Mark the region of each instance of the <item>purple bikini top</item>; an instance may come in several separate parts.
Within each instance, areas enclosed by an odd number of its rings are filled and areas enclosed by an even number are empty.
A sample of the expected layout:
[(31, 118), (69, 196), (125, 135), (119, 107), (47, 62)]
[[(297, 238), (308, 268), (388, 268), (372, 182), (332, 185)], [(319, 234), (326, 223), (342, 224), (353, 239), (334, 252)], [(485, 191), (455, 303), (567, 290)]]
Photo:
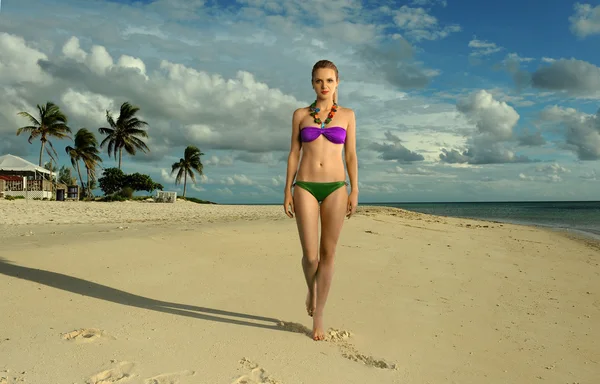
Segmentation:
[(344, 144), (346, 137), (346, 131), (343, 127), (336, 126), (328, 128), (321, 128), (309, 126), (310, 127), (305, 127), (300, 130), (301, 141), (306, 142), (310, 142), (318, 138), (322, 134), (331, 142), (337, 144)]

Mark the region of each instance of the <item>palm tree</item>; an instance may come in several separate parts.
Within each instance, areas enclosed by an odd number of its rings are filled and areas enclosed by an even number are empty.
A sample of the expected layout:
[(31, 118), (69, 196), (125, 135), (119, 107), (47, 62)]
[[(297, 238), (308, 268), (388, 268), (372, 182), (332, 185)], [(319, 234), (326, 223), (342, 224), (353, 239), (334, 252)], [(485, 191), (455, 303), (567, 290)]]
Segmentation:
[(201, 155), (205, 155), (197, 147), (193, 146), (188, 146), (185, 150), (184, 154), (184, 158), (181, 158), (179, 162), (174, 163), (172, 166), (171, 176), (177, 169), (178, 171), (176, 178), (176, 184), (180, 184), (183, 175), (184, 181), (184, 186), (183, 193), (182, 197), (185, 198), (186, 190), (187, 178), (188, 174), (192, 180), (195, 184), (195, 176), (193, 170), (197, 171), (198, 175), (203, 175), (203, 165), (200, 158)]
[(150, 150), (147, 146), (138, 136), (148, 138), (147, 132), (141, 128), (149, 124), (144, 121), (139, 120), (135, 115), (139, 110), (138, 106), (132, 106), (129, 102), (125, 102), (121, 105), (120, 114), (116, 122), (111, 115), (110, 111), (106, 110), (106, 117), (110, 127), (105, 127), (99, 128), (99, 132), (104, 135), (107, 135), (101, 143), (99, 147), (103, 148), (106, 143), (108, 143), (108, 156), (114, 155), (115, 161), (118, 153), (119, 159), (117, 168), (121, 169), (122, 157), (122, 152), (123, 148), (131, 155), (136, 155), (136, 148), (145, 153)]
[(18, 115), (29, 119), (32, 125), (19, 128), (16, 133), (18, 137), (22, 132), (29, 133), (28, 141), (31, 145), (33, 139), (40, 137), (41, 145), (39, 156), (39, 166), (42, 166), (43, 160), (43, 154), (46, 142), (50, 146), (46, 149), (49, 156), (55, 160), (49, 148), (58, 156), (49, 138), (54, 137), (60, 139), (67, 137), (70, 138), (71, 129), (67, 125), (67, 116), (62, 112), (58, 106), (51, 102), (47, 102), (45, 106), (37, 105), (39, 116), (39, 120), (29, 113), (24, 111), (18, 113)]
[(86, 196), (91, 196), (91, 179), (95, 179), (95, 172), (97, 164), (102, 161), (98, 154), (99, 153), (97, 140), (92, 132), (85, 128), (80, 128), (75, 135), (74, 147), (68, 146), (65, 149), (70, 156), (73, 167), (77, 170), (83, 191), (86, 191), (86, 189), (81, 174), (79, 164), (79, 160), (81, 160), (86, 168), (87, 178), (87, 190)]

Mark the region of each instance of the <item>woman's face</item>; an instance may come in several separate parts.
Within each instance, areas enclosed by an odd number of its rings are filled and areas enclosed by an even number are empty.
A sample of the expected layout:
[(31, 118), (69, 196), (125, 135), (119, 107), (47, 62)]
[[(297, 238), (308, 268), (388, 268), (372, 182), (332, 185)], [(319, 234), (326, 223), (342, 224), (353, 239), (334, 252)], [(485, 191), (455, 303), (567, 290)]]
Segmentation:
[(334, 70), (329, 68), (321, 68), (316, 70), (312, 81), (313, 87), (316, 93), (318, 98), (331, 98), (333, 94), (337, 87), (338, 83), (336, 78), (336, 74)]

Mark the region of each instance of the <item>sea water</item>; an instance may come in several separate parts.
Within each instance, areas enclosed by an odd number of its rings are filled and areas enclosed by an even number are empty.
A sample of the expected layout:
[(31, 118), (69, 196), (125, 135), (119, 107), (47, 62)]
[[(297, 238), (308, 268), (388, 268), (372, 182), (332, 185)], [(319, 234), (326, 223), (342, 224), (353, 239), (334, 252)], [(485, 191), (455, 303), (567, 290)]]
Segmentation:
[(575, 232), (600, 240), (600, 201), (558, 201), (556, 202), (453, 202), (445, 203), (441, 202), (429, 203), (371, 203), (362, 205), (373, 205), (395, 207), (421, 213), (445, 216), (479, 219), (509, 223), (548, 227)]

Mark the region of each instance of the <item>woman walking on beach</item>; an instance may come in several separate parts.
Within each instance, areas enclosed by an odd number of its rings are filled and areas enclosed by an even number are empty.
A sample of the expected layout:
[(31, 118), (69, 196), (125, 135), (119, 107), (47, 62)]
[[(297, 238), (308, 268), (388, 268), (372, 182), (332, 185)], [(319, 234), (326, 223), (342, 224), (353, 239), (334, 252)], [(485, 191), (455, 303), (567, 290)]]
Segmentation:
[[(306, 308), (309, 315), (313, 317), (313, 340), (324, 340), (323, 313), (333, 274), (335, 252), (345, 216), (350, 217), (355, 212), (358, 201), (358, 171), (356, 151), (356, 128), (354, 110), (337, 106), (337, 89), (339, 82), (338, 70), (334, 64), (327, 60), (320, 60), (312, 67), (312, 86), (316, 94), (316, 99), (309, 107), (299, 108), (293, 112), (291, 146), (288, 159), (284, 201), (284, 208), (287, 215), (292, 218), (295, 214), (303, 254), (302, 265), (308, 289)], [(348, 193), (344, 165), (344, 159), (350, 182), (350, 193)], [(319, 216), (321, 221), (321, 237), (318, 232)]]

